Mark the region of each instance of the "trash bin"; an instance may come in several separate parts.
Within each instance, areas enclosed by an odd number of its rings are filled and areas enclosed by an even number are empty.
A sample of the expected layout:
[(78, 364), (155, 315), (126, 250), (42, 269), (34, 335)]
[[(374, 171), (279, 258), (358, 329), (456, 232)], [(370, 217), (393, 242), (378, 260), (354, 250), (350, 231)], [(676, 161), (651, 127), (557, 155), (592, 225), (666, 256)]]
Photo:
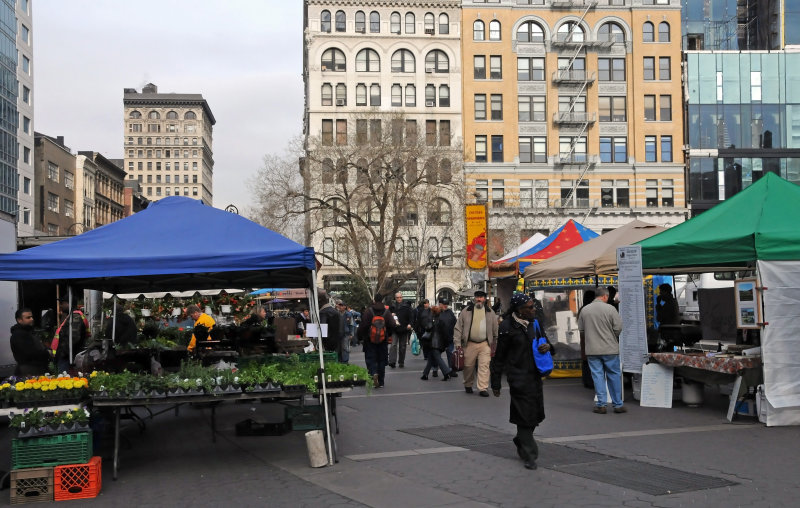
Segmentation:
[(314, 430), (305, 433), (306, 442), (309, 456), (310, 466), (315, 468), (324, 467), (328, 462), (325, 445), (323, 432), (320, 430)]

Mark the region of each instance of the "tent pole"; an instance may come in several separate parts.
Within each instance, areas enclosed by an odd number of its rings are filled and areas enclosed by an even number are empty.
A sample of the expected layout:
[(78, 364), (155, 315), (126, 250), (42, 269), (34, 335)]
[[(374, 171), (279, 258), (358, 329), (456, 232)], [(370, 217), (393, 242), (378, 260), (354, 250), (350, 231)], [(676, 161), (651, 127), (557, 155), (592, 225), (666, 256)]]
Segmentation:
[(67, 286), (68, 295), (69, 311), (68, 309), (69, 315), (69, 362), (67, 362), (71, 365), (73, 357), (73, 318), (73, 295), (72, 291), (71, 286)]
[(113, 302), (112, 325), (112, 332), (111, 336), (112, 344), (115, 344), (116, 323), (117, 321), (117, 295), (115, 294), (113, 298)]
[(331, 429), (330, 423), (327, 393), (326, 378), (324, 368), (324, 351), (322, 341), (322, 331), (320, 323), (319, 310), (317, 297), (316, 270), (312, 270), (311, 275), (312, 279), (308, 297), (312, 320), (316, 323), (318, 332), (317, 337), (317, 346), (321, 373), (320, 377), (321, 385), (321, 398), (323, 402), (325, 417), (325, 424), (326, 428), (329, 465), (334, 465)]

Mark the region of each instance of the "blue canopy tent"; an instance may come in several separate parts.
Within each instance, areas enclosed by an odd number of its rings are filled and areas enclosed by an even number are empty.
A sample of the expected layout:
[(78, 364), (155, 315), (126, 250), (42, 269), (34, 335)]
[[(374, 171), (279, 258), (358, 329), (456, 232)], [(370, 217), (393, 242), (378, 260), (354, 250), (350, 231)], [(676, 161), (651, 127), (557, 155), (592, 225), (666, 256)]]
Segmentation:
[[(211, 207), (191, 198), (176, 196), (157, 201), (139, 213), (71, 238), (13, 253), (0, 255), (0, 280), (50, 280), (63, 282), (74, 288), (99, 290), (115, 294), (128, 293), (234, 288), (277, 287), (309, 288), (314, 316), (319, 323), (316, 295), (316, 262), (313, 248), (306, 247), (241, 216)], [(330, 464), (334, 463), (329, 443)], [(319, 341), (320, 361), (322, 365), (321, 341)]]

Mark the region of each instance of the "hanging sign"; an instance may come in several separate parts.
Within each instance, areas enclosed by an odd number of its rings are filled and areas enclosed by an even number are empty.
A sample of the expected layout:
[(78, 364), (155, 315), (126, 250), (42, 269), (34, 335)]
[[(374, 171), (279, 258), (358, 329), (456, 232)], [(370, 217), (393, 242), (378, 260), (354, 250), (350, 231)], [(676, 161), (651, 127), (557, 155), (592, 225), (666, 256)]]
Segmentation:
[(486, 268), (487, 264), (487, 210), (485, 204), (471, 204), (466, 206), (465, 214), (466, 230), (466, 260), (467, 268), (474, 270), (482, 270)]

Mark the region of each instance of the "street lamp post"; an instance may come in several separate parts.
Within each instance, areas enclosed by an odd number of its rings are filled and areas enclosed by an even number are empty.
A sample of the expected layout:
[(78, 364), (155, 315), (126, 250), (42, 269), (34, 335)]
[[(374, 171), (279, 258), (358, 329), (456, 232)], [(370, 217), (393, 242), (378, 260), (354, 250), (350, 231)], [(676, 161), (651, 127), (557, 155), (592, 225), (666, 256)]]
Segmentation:
[(428, 265), (433, 271), (434, 282), (433, 287), (433, 299), (432, 306), (435, 302), (437, 297), (437, 287), (436, 274), (439, 264), (440, 259), (437, 255), (430, 254), (428, 258)]

